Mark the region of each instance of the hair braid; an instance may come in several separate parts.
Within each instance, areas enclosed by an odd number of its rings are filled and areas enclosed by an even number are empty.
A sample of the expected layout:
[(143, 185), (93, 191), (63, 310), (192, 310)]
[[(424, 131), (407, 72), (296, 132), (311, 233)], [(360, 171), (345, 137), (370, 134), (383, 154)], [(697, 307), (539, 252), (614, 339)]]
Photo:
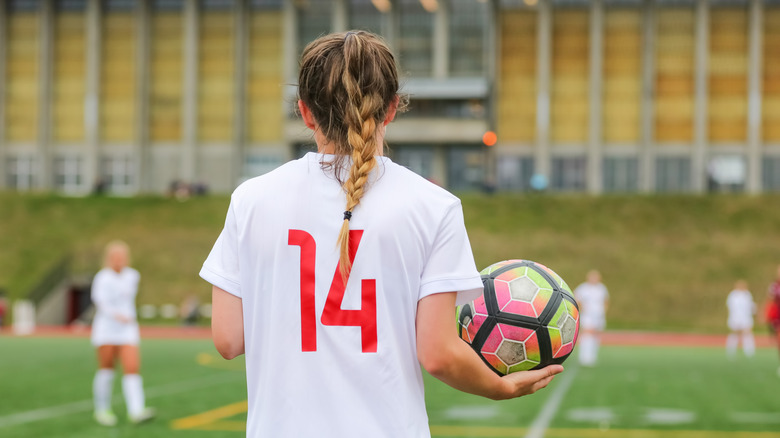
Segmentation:
[[(356, 33), (345, 36), (344, 51), (345, 66), (341, 80), (346, 92), (346, 105), (344, 117), (347, 128), (347, 140), (352, 152), (352, 163), (347, 180), (343, 184), (346, 194), (346, 211), (352, 212), (359, 203), (365, 192), (368, 179), (370, 173), (376, 165), (375, 155), (377, 150), (376, 133), (378, 122), (376, 116), (384, 114), (383, 101), (381, 95), (369, 88), (362, 90), (359, 81), (359, 75), (362, 68), (365, 55), (360, 35)], [(349, 256), (349, 219), (344, 219), (339, 236), (341, 273), (345, 279), (351, 268), (351, 262)]]

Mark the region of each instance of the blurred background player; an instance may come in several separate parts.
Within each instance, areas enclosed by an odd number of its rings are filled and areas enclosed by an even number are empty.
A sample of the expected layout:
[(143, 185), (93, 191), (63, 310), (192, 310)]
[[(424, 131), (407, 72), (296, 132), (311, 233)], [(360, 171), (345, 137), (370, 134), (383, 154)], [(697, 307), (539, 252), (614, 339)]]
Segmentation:
[(362, 30), (322, 36), (304, 48), (298, 83), (299, 109), (306, 126), (313, 130), (318, 150), (243, 184), (233, 193), (224, 228), (199, 274), (213, 285), (212, 337), (219, 352), (229, 360), (246, 352), (248, 398), (247, 437), (430, 437), (420, 364), (432, 375), (457, 389), (499, 400), (526, 395), (546, 386), (563, 368), (558, 365), (498, 377), (460, 337), (454, 325), (455, 305), (480, 296), (483, 286), (473, 258), (459, 198), (383, 156), (385, 127), (393, 120), (401, 99), (395, 58), (381, 38)]
[(0, 289), (0, 332), (2, 329), (4, 324), (5, 318), (5, 314), (7, 313), (8, 303), (4, 289)]
[(751, 357), (755, 354), (755, 343), (752, 331), (756, 311), (756, 307), (751, 293), (749, 292), (747, 282), (743, 280), (738, 280), (735, 284), (733, 289), (729, 294), (727, 299), (728, 315), (728, 326), (731, 331), (727, 338), (726, 345), (727, 354), (731, 357), (735, 357), (740, 335), (741, 336), (743, 350), (746, 356)]
[[(780, 353), (780, 264), (777, 268), (776, 279), (769, 287), (769, 301), (768, 306), (771, 312), (767, 311), (767, 316), (772, 327), (777, 341), (778, 350)], [(780, 368), (779, 366), (777, 372), (780, 378)], [(771, 311), (772, 307), (774, 307), (774, 311)]]
[(92, 286), (91, 297), (96, 308), (91, 337), (93, 346), (97, 347), (98, 368), (93, 382), (94, 414), (96, 421), (102, 425), (111, 426), (117, 424), (117, 419), (111, 408), (111, 396), (113, 384), (115, 363), (118, 358), (123, 370), (122, 387), (130, 422), (138, 423), (152, 419), (155, 411), (145, 407), (145, 400), (140, 369), (140, 355), (138, 346), (140, 338), (136, 314), (135, 303), (140, 275), (135, 269), (129, 267), (130, 257), (129, 247), (122, 241), (113, 241), (107, 245), (105, 252), (104, 267), (96, 274)]
[(605, 315), (608, 307), (609, 297), (608, 290), (601, 282), (601, 273), (596, 270), (590, 270), (586, 276), (586, 281), (578, 286), (574, 291), (575, 297), (578, 301), (580, 312), (580, 328), (581, 332), (578, 343), (580, 364), (584, 366), (595, 366), (597, 359), (601, 333), (604, 329), (606, 324)]

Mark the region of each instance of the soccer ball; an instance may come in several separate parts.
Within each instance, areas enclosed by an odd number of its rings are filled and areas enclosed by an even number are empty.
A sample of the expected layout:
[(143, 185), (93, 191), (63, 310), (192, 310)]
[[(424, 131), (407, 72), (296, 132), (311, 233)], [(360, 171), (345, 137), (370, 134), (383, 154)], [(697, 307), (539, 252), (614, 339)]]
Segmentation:
[(546, 266), (527, 260), (509, 260), (496, 263), (484, 269), (481, 273), (484, 286), (483, 295), (471, 302), (458, 307), (457, 311), (458, 331), (461, 338), (468, 343), (493, 370), (501, 375), (563, 363), (572, 352), (577, 339), (579, 326), (579, 310), (570, 288), (562, 278)]

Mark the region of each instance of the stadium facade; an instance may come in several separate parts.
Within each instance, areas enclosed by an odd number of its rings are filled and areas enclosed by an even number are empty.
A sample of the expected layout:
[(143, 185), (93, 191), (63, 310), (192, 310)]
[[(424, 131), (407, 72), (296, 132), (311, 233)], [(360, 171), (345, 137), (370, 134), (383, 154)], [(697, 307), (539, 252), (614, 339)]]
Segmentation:
[[(700, 192), (723, 189), (755, 193), (780, 190), (780, 0), (44, 0), (5, 0), (0, 11), (0, 188), (15, 190), (55, 190), (70, 194), (89, 194), (98, 184), (117, 195), (167, 191), (174, 180), (202, 184), (217, 192), (228, 192), (243, 179), (266, 172), (312, 148), (312, 137), (293, 113), (298, 56), (306, 43), (322, 33), (358, 28), (381, 33), (400, 57), (405, 91), (411, 95), (411, 109), (387, 129), (394, 160), (456, 191), (487, 187), (516, 191), (531, 190), (531, 180), (554, 191), (607, 192)], [(481, 141), (486, 131), (496, 131), (498, 142), (490, 148)]]

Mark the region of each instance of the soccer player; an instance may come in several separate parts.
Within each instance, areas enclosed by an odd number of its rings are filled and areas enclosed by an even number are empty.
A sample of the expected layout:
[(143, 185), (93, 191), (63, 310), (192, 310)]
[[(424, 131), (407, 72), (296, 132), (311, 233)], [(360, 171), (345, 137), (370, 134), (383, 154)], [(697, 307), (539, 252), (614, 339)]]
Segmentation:
[(530, 394), (546, 386), (563, 369), (560, 365), (498, 377), (457, 334), (454, 306), (479, 296), (483, 287), (471, 251), (459, 199), (382, 155), (386, 127), (403, 105), (395, 58), (381, 38), (362, 30), (323, 36), (309, 44), (303, 52), (298, 81), (298, 106), (305, 125), (313, 131), (318, 150), (240, 185), (233, 194), (223, 229), (199, 274), (213, 285), (212, 337), (219, 352), (228, 360), (245, 353), (248, 397), (247, 437), (430, 437), (420, 364), (434, 376), (460, 390), (496, 399), (505, 399)]
[(746, 356), (751, 357), (755, 354), (755, 343), (752, 331), (754, 321), (753, 317), (756, 312), (756, 307), (752, 295), (748, 289), (747, 282), (743, 280), (738, 280), (735, 284), (734, 288), (729, 294), (727, 299), (728, 319), (727, 323), (731, 333), (727, 336), (726, 346), (727, 354), (732, 358), (736, 355), (740, 334), (742, 339), (742, 344), (743, 350)]
[(586, 276), (586, 281), (578, 286), (574, 291), (575, 297), (578, 301), (580, 312), (580, 325), (582, 332), (579, 341), (579, 361), (581, 365), (591, 367), (596, 365), (601, 334), (606, 326), (605, 316), (609, 302), (609, 294), (607, 289), (601, 281), (601, 273), (596, 270), (590, 270)]
[(139, 272), (129, 266), (130, 252), (127, 245), (120, 241), (113, 241), (107, 245), (105, 252), (104, 267), (96, 275), (93, 281), (91, 295), (96, 311), (92, 327), (91, 342), (97, 348), (98, 368), (93, 382), (94, 416), (99, 424), (106, 426), (115, 426), (118, 420), (111, 408), (111, 394), (113, 385), (115, 361), (119, 359), (123, 369), (122, 388), (128, 412), (129, 421), (139, 423), (152, 419), (155, 415), (153, 410), (145, 407), (142, 379), (139, 374), (140, 358), (138, 345), (140, 337), (136, 316), (135, 301), (140, 277)]
[[(769, 300), (773, 302), (776, 309), (780, 309), (780, 264), (777, 268), (776, 279), (769, 287)], [(773, 315), (770, 315), (769, 321), (773, 328), (777, 341), (778, 350), (780, 351), (780, 311), (776, 311)], [(777, 371), (778, 376), (780, 377), (780, 366)]]

